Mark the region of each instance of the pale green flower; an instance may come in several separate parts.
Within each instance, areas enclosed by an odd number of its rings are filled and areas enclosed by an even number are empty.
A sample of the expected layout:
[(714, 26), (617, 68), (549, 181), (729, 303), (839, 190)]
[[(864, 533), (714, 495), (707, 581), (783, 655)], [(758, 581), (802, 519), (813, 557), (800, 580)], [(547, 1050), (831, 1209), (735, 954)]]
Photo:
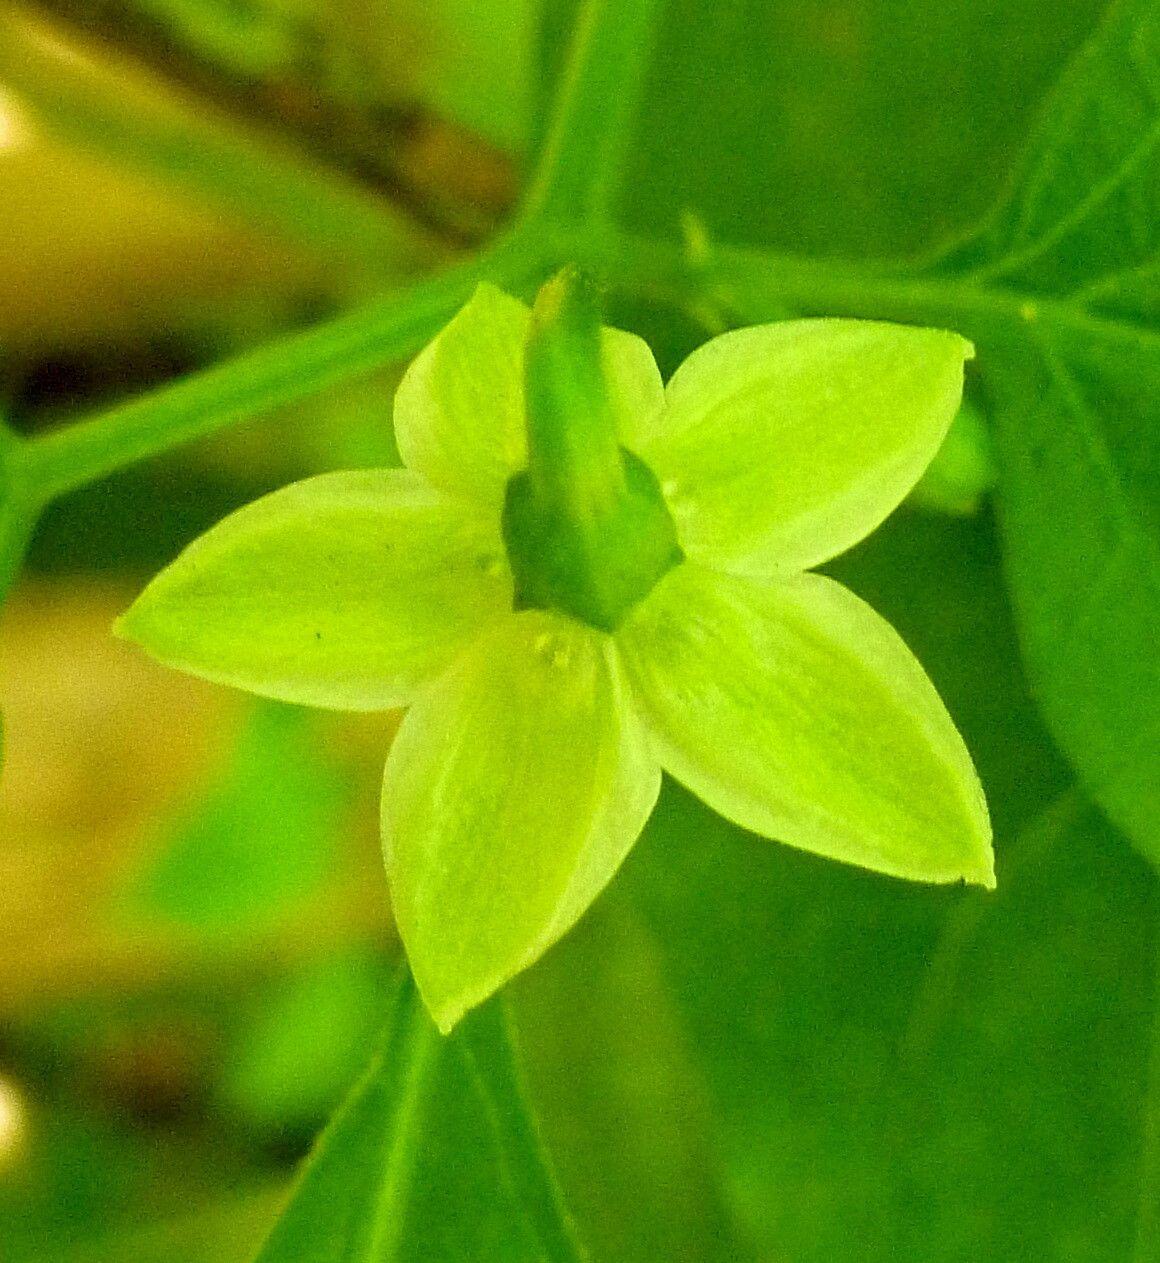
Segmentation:
[(528, 307), (487, 284), (411, 365), (395, 398), (395, 429), (406, 469), (326, 474), (289, 487), (235, 513), (189, 547), (142, 595), (118, 626), (165, 663), (273, 698), (344, 710), (409, 707), (387, 760), (382, 806), (384, 844), (396, 918), (421, 993), (442, 1030), (535, 960), (578, 919), (614, 874), (651, 814), (665, 769), (731, 821), (778, 841), (902, 878), (994, 884), (987, 808), (967, 750), (922, 668), (890, 626), (842, 585), (807, 570), (863, 539), (903, 499), (932, 459), (957, 409), (969, 345), (952, 333), (858, 321), (795, 321), (729, 332), (698, 349), (664, 386), (650, 351), (637, 336), (605, 328), (586, 378), (581, 345), (553, 332), (558, 309), (546, 300), (537, 344)]

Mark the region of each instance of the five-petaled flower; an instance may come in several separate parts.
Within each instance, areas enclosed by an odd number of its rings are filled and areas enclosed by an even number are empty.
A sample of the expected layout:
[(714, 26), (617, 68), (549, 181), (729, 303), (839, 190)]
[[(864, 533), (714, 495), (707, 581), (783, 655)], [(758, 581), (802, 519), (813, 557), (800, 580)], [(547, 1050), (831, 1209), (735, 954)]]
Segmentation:
[(287, 487), (233, 514), (191, 546), (149, 586), (118, 626), (165, 663), (273, 698), (341, 710), (408, 708), (386, 762), (381, 823), (396, 919), (423, 998), (443, 1030), (536, 959), (580, 917), (617, 870), (651, 815), (665, 769), (725, 817), (760, 835), (887, 874), (933, 882), (994, 882), (986, 803), (966, 749), (928, 677), (892, 628), (850, 591), (812, 568), (860, 541), (896, 507), (933, 457), (958, 406), (969, 345), (952, 333), (860, 321), (802, 320), (736, 330), (707, 342), (679, 367), (666, 387), (644, 341), (607, 327), (599, 332), (600, 378), (625, 458), (663, 497), (664, 529), (639, 528), (665, 547), (598, 618), (520, 591), (521, 573), (551, 572), (560, 540), (525, 535), (516, 559), (511, 518), (515, 478), (535, 461), (525, 365), (532, 316), (525, 304), (486, 284), (410, 366), (395, 397), (395, 432), (405, 468), (327, 474)]

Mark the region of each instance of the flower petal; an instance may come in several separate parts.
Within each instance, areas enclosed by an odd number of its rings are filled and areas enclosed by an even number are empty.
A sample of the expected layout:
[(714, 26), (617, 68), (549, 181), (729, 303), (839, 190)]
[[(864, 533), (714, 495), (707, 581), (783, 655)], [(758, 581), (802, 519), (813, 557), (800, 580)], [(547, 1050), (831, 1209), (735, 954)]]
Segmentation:
[[(396, 438), (403, 462), (438, 486), (495, 505), (501, 505), (508, 479), (526, 465), (523, 362), (531, 311), (525, 304), (485, 282), (479, 285), (472, 299), (409, 366), (396, 393), (394, 411)], [(661, 411), (665, 395), (660, 373), (645, 341), (629, 333), (606, 327), (602, 331), (605, 369), (622, 436), (628, 446)]]
[(417, 684), (439, 671), (464, 641), (511, 608), (512, 582), (494, 518), (465, 501), (443, 495), (406, 470), (377, 470), (327, 474), (286, 487), (232, 514), (192, 544), (153, 581), (118, 623), (117, 631), (169, 665), (269, 697), (337, 709), (368, 710), (389, 708), (407, 700)]
[(651, 464), (669, 499), (683, 548), (692, 559), (737, 573), (756, 574), (801, 570), (838, 554), (867, 535), (899, 504), (934, 456), (953, 419), (961, 396), (964, 360), (972, 355), (971, 345), (952, 332), (850, 320), (800, 320), (736, 330), (711, 340), (685, 360), (668, 383), (662, 428), (640, 453)]
[(644, 826), (659, 791), (660, 771), (624, 696), (607, 637), (559, 615), (525, 610), (493, 626), (418, 697), (404, 720), (387, 761), (383, 797), (383, 838), (395, 914), (416, 981), (435, 1020), (447, 1032), (464, 1013), (534, 961), (577, 920), (613, 875)]
[(901, 877), (938, 882), (964, 879), (993, 886), (989, 823), (983, 794), (964, 744), (924, 671), (888, 623), (845, 588), (824, 576), (803, 573), (780, 581), (761, 581), (715, 573), (686, 562), (667, 575), (616, 634), (634, 691), (652, 727), (662, 765), (721, 814), (748, 829), (819, 854)]
[(523, 353), (530, 317), (528, 306), (490, 284), (481, 283), (470, 301), (412, 362), (398, 387), (393, 408), (396, 439), (403, 463), (440, 487), (494, 504), (501, 503), (507, 479), (525, 464)]
[(638, 336), (622, 330), (606, 326), (602, 329), (603, 341), (602, 346), (604, 366), (610, 395), (617, 413), (619, 435), (624, 445), (636, 452), (657, 429), (665, 404), (665, 390), (659, 368), (647, 343)]

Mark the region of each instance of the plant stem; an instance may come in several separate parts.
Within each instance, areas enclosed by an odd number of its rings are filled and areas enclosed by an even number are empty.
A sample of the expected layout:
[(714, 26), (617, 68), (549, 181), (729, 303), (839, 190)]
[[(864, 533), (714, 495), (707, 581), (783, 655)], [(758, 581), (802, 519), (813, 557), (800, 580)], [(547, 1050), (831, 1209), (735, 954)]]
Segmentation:
[(518, 290), (540, 279), (548, 265), (534, 243), (515, 236), (501, 240), (493, 249), (413, 285), (379, 302), (302, 333), (292, 335), (83, 421), (22, 444), (10, 462), (28, 497), (40, 505), (123, 467), (283, 404), (302, 399), (331, 385), (369, 372), (413, 353), (466, 301), (477, 283), (488, 278)]
[(635, 237), (610, 229), (550, 229), (542, 222), (530, 221), (499, 242), (493, 249), (364, 309), (244, 355), (130, 403), (27, 444), (19, 461), (32, 499), (39, 504), (122, 467), (401, 358), (417, 350), (466, 299), (478, 281), (487, 279), (517, 290), (527, 289), (564, 263), (573, 262), (619, 288), (656, 293), (679, 303), (717, 292), (754, 322), (785, 311), (893, 320), (955, 328), (966, 336), (986, 340), (1035, 322), (1123, 337), (1136, 336), (1130, 327), (1108, 322), (1071, 306), (958, 279), (910, 277), (892, 267), (799, 258), (756, 249), (719, 247), (704, 261), (693, 262), (679, 244)]
[(903, 265), (870, 261), (851, 262), (787, 255), (759, 248), (714, 245), (703, 258), (693, 259), (681, 243), (643, 237), (608, 228), (557, 237), (557, 248), (611, 285), (684, 303), (714, 295), (749, 322), (780, 318), (788, 309), (804, 315), (827, 315), (947, 325), (977, 338), (1051, 312), (1051, 303), (1039, 303), (1033, 309), (1019, 293), (973, 286), (968, 280), (923, 277), (906, 271)]
[(129, 464), (401, 358), (418, 349), (470, 294), (477, 281), (488, 279), (515, 290), (526, 289), (569, 262), (618, 287), (686, 303), (714, 295), (748, 321), (775, 318), (786, 310), (942, 325), (983, 341), (1037, 321), (1129, 338), (1142, 335), (1066, 305), (963, 279), (908, 273), (897, 266), (798, 258), (752, 248), (712, 246), (695, 259), (680, 243), (641, 237), (614, 229), (605, 219), (645, 66), (651, 33), (664, 0), (589, 0), (584, 7), (549, 137), (524, 216), (514, 230), (485, 253), (354, 313), (249, 353), (115, 409), (21, 446), (8, 459), (17, 494), (36, 506)]
[(658, 19), (668, 0), (584, 0), (580, 8), (538, 168), (530, 185), (523, 214), (528, 222), (603, 224), (609, 220), (651, 56)]
[(200, 103), (186, 107), (151, 86), (144, 76), (116, 72), (56, 45), (49, 30), (15, 13), (0, 19), (0, 79), (33, 107), (37, 122), (65, 141), (193, 195), (198, 200), (299, 243), (362, 280), (397, 275), (400, 259), (414, 257), (423, 240), (412, 222), (395, 208), (331, 172), (323, 171), (274, 138), (245, 133)]

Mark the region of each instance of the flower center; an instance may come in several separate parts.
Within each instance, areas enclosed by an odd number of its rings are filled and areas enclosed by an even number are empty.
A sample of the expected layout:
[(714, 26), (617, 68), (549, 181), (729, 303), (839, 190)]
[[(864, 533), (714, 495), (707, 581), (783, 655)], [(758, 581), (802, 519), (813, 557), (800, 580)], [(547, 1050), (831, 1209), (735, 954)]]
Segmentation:
[(554, 609), (602, 630), (611, 631), (681, 558), (675, 527), (654, 473), (641, 459), (621, 446), (602, 364), (599, 313), (591, 288), (574, 269), (567, 269), (543, 286), (535, 302), (525, 356), (525, 384), (528, 466), (508, 482), (503, 514), (503, 531), (520, 607)]

